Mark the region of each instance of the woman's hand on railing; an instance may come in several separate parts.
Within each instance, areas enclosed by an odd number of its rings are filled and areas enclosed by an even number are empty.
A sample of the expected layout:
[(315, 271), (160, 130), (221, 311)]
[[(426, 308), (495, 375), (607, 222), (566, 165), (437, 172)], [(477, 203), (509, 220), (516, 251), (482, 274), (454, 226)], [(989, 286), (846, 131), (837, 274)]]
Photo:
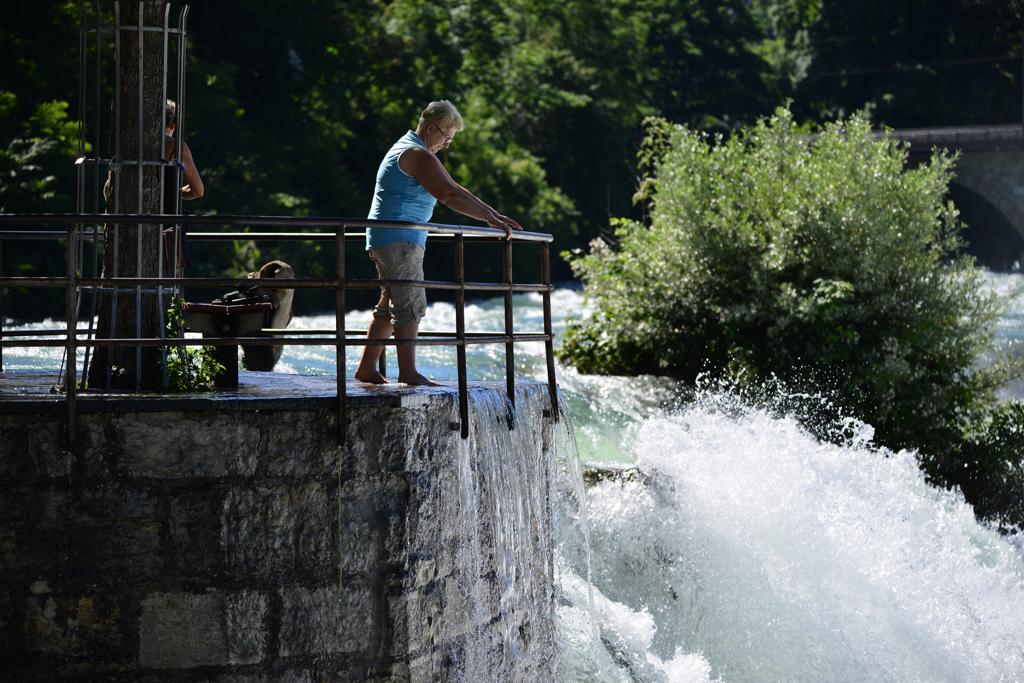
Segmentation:
[(522, 226), (517, 222), (507, 216), (491, 211), (489, 211), (485, 219), (489, 227), (504, 230), (506, 234), (505, 239), (508, 240), (511, 238), (513, 230), (523, 230)]

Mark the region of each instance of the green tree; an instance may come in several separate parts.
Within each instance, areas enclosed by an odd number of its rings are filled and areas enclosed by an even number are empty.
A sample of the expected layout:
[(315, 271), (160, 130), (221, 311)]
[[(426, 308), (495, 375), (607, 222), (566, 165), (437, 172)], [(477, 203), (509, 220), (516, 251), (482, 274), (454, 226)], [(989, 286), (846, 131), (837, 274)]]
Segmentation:
[[(816, 393), (824, 386), (839, 410), (847, 410), (874, 426), (877, 442), (894, 449), (919, 448), (931, 477), (946, 485), (957, 484), (979, 468), (963, 468), (967, 433), (993, 434), (983, 426), (992, 421), (995, 388), (1011, 374), (1005, 362), (982, 370), (976, 362), (992, 346), (995, 321), (1003, 309), (1004, 299), (980, 293), (980, 276), (968, 257), (959, 256), (957, 209), (943, 200), (954, 159), (937, 153), (928, 164), (906, 171), (906, 149), (872, 137), (870, 125), (861, 115), (826, 127), (814, 141), (800, 134), (788, 109), (779, 109), (773, 117), (730, 139), (715, 138), (658, 120), (651, 120), (643, 158), (648, 172), (637, 198), (651, 202), (651, 225), (620, 220), (613, 245), (595, 240), (588, 255), (573, 256), (573, 268), (584, 280), (596, 313), (569, 324), (560, 353), (564, 360), (590, 373), (669, 375), (693, 382), (700, 373), (719, 374), (754, 388), (776, 378), (792, 391)], [(809, 425), (825, 437), (831, 424)], [(1019, 473), (1019, 450), (1010, 469)]]
[(834, 120), (866, 107), (875, 125), (911, 127), (1020, 123), (1021, 119), (1021, 35), (1024, 7), (1020, 0), (907, 0), (900, 2), (870, 0), (854, 3), (831, 0), (821, 3), (820, 12), (802, 28), (794, 23), (782, 29), (793, 47), (803, 34), (811, 60), (794, 96), (798, 115), (815, 121)]

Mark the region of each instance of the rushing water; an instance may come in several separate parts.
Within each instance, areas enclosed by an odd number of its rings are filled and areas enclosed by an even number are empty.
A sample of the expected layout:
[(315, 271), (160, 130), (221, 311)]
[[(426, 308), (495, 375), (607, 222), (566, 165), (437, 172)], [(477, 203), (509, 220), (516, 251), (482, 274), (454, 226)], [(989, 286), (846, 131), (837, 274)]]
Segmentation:
[[(1018, 536), (1005, 537), (978, 523), (958, 493), (938, 490), (924, 483), (911, 452), (892, 453), (870, 447), (871, 426), (861, 424), (844, 447), (817, 443), (790, 417), (780, 418), (709, 389), (680, 407), (673, 382), (656, 378), (587, 377), (559, 366), (558, 378), (584, 464), (637, 471), (597, 482), (588, 490), (592, 563), (589, 569), (573, 486), (563, 485), (559, 563), (560, 678), (564, 681), (815, 681), (1024, 681), (1024, 546)], [(277, 370), (305, 374), (335, 374), (333, 348), (290, 347)], [(468, 355), (470, 380), (501, 379), (504, 375), (504, 347), (472, 346)], [(439, 379), (455, 379), (454, 349), (421, 346), (417, 360), (423, 373)], [(501, 299), (468, 305), (467, 330), (501, 330), (504, 323)], [(1024, 298), (1017, 300), (996, 330), (1001, 348), (1015, 351), (1024, 338)], [(541, 299), (536, 295), (516, 296), (516, 331), (542, 330)], [(517, 376), (546, 380), (542, 343), (517, 348)], [(55, 367), (61, 353), (7, 349), (5, 367)], [(553, 296), (557, 332), (569, 315), (586, 315), (582, 294), (561, 289)], [(422, 329), (454, 329), (454, 308), (446, 304), (430, 305)], [(333, 315), (294, 319), (293, 328), (333, 327)], [(987, 274), (988, 285), (1005, 289), (1020, 284), (1020, 276)], [(351, 312), (348, 327), (366, 327), (368, 312)], [(358, 350), (349, 351), (346, 373), (353, 372)], [(1014, 385), (1004, 395), (1024, 395), (1024, 385)]]

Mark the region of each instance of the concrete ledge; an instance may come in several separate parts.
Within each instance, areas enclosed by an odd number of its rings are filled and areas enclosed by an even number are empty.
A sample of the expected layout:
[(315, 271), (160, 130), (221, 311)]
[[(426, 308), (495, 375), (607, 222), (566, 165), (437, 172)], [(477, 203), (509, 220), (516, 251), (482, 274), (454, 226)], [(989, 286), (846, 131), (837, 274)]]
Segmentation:
[[(81, 414), (111, 412), (225, 411), (294, 410), (320, 410), (334, 407), (337, 393), (336, 377), (330, 376), (311, 376), (253, 372), (239, 370), (239, 389), (228, 391), (221, 390), (188, 394), (128, 393), (103, 393), (93, 390), (79, 391), (76, 395), (76, 412)], [(50, 371), (17, 370), (0, 372), (0, 414), (29, 414), (64, 413), (67, 407), (63, 394), (53, 392), (59, 377)], [(427, 405), (434, 397), (448, 396), (457, 391), (457, 381), (441, 382), (442, 387), (419, 387), (396, 384), (380, 386), (368, 385), (347, 377), (346, 384), (346, 402), (353, 407), (413, 407)], [(504, 382), (472, 382), (473, 387), (504, 388)]]

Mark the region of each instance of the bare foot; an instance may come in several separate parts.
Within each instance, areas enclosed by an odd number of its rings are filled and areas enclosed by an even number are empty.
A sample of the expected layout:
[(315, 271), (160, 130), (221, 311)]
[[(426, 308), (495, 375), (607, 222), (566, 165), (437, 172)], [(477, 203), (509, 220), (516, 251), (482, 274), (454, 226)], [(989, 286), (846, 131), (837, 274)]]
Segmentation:
[(412, 385), (419, 385), (442, 386), (438, 383), (428, 378), (418, 372), (408, 377), (400, 374), (397, 382)]
[(364, 373), (357, 370), (354, 374), (354, 378), (358, 381), (373, 384), (388, 384), (392, 382), (379, 373), (381, 372), (374, 370)]

